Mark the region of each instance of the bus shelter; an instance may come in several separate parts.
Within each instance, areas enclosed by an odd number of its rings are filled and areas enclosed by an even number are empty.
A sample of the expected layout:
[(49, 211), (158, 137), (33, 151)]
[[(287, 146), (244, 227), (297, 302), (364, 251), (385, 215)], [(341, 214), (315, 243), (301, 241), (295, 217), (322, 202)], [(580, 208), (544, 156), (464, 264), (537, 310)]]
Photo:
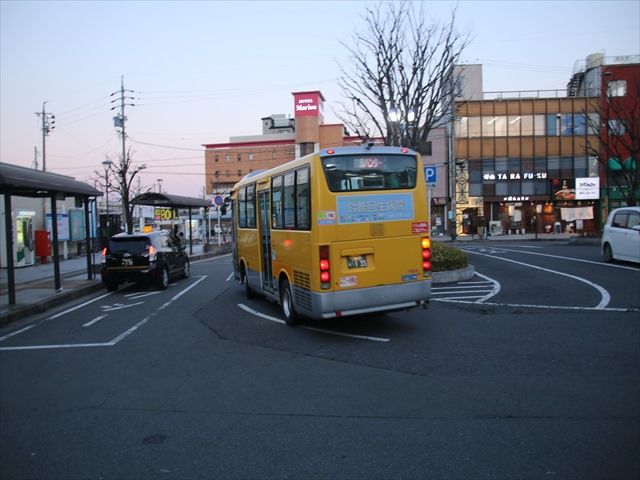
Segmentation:
[(94, 270), (92, 264), (89, 206), (90, 199), (103, 195), (100, 191), (87, 184), (77, 181), (71, 177), (27, 168), (5, 163), (0, 163), (0, 194), (4, 196), (5, 224), (5, 238), (0, 239), (6, 250), (9, 305), (16, 305), (16, 291), (14, 253), (14, 237), (12, 217), (12, 196), (50, 199), (52, 237), (51, 241), (54, 275), (54, 284), (56, 292), (62, 290), (61, 281), (58, 232), (57, 200), (64, 200), (68, 197), (81, 198), (84, 208), (84, 217), (87, 264), (87, 273), (89, 281), (93, 278)]
[[(131, 200), (131, 205), (140, 205), (169, 208), (184, 208), (188, 209), (189, 223), (189, 227), (192, 223), (192, 208), (207, 208), (211, 206), (210, 201), (201, 198), (187, 197), (163, 193), (148, 192), (137, 196)], [(189, 254), (193, 255), (193, 246), (192, 229), (188, 228), (189, 238)], [(207, 236), (208, 239), (208, 231)]]

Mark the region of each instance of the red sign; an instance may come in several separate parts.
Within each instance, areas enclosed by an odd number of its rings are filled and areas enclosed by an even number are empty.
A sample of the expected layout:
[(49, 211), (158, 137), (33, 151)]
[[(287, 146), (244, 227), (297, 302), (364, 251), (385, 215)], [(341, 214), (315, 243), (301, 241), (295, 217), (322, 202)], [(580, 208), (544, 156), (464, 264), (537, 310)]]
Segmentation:
[(323, 101), (324, 100), (320, 92), (301, 92), (297, 93), (294, 93), (294, 107), (295, 117), (306, 116), (318, 116), (322, 117)]
[(428, 222), (412, 222), (412, 233), (428, 233), (429, 231)]

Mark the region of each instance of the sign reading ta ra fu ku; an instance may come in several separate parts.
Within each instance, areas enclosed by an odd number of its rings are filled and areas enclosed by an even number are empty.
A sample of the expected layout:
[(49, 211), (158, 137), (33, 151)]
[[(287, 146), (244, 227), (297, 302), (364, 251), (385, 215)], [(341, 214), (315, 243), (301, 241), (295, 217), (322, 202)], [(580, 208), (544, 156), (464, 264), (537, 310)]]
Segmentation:
[(295, 117), (310, 116), (319, 117), (323, 118), (323, 110), (324, 98), (321, 92), (317, 91), (311, 91), (309, 92), (297, 92), (293, 93), (294, 99), (294, 107)]

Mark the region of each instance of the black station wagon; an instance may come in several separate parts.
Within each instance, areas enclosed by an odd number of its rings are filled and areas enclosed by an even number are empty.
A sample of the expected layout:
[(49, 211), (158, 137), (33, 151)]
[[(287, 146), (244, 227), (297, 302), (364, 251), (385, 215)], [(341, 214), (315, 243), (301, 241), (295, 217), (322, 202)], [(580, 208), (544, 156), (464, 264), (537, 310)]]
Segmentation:
[(110, 240), (108, 246), (102, 250), (102, 259), (101, 278), (109, 291), (115, 291), (122, 282), (148, 282), (156, 284), (160, 289), (166, 289), (171, 279), (176, 277), (187, 278), (190, 273), (190, 267), (189, 260), (184, 247), (173, 242), (166, 232), (160, 231), (145, 233), (121, 233), (113, 236)]

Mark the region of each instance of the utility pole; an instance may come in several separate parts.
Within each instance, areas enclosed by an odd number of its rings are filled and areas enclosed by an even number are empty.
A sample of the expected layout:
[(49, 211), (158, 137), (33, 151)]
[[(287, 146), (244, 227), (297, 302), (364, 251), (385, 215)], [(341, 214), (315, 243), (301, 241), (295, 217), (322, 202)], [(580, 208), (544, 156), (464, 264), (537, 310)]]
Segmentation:
[(126, 136), (125, 125), (127, 118), (125, 114), (125, 110), (126, 106), (136, 106), (132, 103), (126, 103), (130, 100), (134, 100), (134, 97), (130, 96), (126, 96), (126, 93), (134, 93), (133, 91), (124, 89), (123, 76), (121, 76), (121, 87), (119, 91), (111, 93), (112, 96), (119, 94), (119, 97), (114, 98), (110, 103), (115, 103), (119, 101), (119, 105), (114, 105), (111, 110), (119, 109), (120, 110), (117, 116), (113, 117), (115, 129), (116, 128), (122, 129), (120, 131), (122, 142), (122, 154), (120, 163), (121, 169), (124, 166), (126, 158)]
[(41, 124), (42, 138), (42, 171), (46, 171), (46, 138), (53, 129), (55, 129), (55, 115), (50, 113), (46, 112), (45, 107), (47, 102), (45, 101), (42, 105), (42, 112), (35, 112), (36, 115), (41, 118), (42, 126)]
[(119, 109), (118, 114), (113, 118), (114, 122), (114, 127), (119, 130), (122, 142), (122, 149), (119, 167), (117, 170), (117, 180), (119, 187), (118, 189), (121, 195), (122, 212), (127, 224), (127, 232), (132, 228), (129, 207), (130, 194), (127, 174), (129, 167), (126, 154), (126, 106), (136, 106), (132, 103), (127, 103), (135, 98), (131, 96), (127, 96), (127, 93), (133, 93), (133, 91), (124, 89), (124, 83), (123, 76), (121, 76), (121, 90), (111, 93), (111, 96), (119, 95), (110, 101), (115, 105), (111, 107), (111, 110)]

